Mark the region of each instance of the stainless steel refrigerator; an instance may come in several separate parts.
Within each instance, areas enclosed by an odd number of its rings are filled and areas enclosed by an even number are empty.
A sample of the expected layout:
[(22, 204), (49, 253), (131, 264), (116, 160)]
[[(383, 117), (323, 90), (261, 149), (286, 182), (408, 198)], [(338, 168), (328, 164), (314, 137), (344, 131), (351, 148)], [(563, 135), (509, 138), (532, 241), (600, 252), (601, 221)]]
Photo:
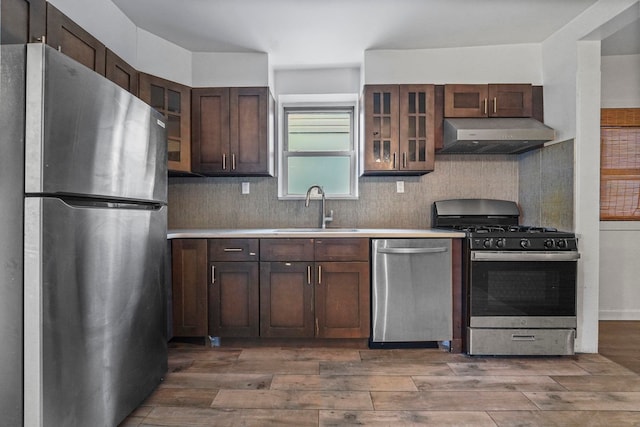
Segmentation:
[(167, 191), (165, 119), (155, 110), (108, 80), (43, 44), (20, 46), (3, 46), (0, 54), (2, 106), (0, 110), (1, 140), (0, 196), (2, 200), (0, 238), (2, 244), (0, 275), (0, 394), (0, 425), (51, 426), (116, 426), (152, 392), (167, 371), (165, 260), (166, 256), (166, 197)]

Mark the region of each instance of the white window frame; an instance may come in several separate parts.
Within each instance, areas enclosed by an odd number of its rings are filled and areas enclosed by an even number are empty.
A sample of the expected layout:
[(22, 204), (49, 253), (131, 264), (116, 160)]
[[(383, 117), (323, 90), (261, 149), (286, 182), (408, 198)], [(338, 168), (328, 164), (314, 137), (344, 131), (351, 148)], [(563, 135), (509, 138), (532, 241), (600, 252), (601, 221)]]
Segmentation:
[[(297, 108), (311, 109), (342, 108), (352, 109), (352, 135), (350, 155), (350, 195), (338, 195), (326, 192), (325, 199), (357, 200), (359, 196), (358, 180), (359, 176), (358, 134), (359, 128), (358, 121), (359, 117), (358, 100), (357, 94), (306, 94), (304, 95), (279, 95), (278, 100), (278, 142), (277, 146), (278, 168), (278, 199), (283, 200), (299, 200), (304, 199), (305, 195), (287, 194), (287, 188), (288, 179), (285, 161), (286, 135), (285, 110)], [(321, 152), (314, 152), (321, 155)]]

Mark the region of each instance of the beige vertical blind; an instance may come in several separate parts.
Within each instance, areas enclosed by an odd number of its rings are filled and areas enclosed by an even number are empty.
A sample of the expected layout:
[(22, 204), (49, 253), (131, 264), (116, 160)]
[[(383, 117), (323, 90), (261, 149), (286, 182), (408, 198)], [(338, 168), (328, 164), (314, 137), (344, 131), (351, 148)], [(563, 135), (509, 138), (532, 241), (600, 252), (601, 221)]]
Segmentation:
[(601, 177), (600, 206), (600, 220), (640, 220), (640, 108), (601, 109), (601, 163), (600, 167)]

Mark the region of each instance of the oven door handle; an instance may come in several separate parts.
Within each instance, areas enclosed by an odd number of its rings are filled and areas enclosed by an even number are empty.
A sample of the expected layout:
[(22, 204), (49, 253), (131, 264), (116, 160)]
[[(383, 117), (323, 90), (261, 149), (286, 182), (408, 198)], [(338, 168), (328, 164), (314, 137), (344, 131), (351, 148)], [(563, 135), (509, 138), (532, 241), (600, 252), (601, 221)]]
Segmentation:
[(559, 251), (555, 252), (549, 251), (515, 251), (511, 252), (505, 251), (471, 251), (471, 261), (574, 261), (580, 259), (580, 254), (576, 251)]

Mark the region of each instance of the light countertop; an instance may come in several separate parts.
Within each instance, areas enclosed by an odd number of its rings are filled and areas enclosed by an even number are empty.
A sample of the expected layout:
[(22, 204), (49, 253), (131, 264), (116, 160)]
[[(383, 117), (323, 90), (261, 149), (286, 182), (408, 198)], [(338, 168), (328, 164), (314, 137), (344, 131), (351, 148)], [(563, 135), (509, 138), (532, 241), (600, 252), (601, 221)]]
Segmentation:
[(324, 229), (318, 228), (275, 228), (271, 229), (168, 229), (168, 239), (197, 238), (270, 238), (274, 237), (285, 238), (321, 238), (336, 237), (389, 238), (465, 238), (465, 233), (456, 231), (433, 229), (403, 229), (381, 228), (328, 228)]

